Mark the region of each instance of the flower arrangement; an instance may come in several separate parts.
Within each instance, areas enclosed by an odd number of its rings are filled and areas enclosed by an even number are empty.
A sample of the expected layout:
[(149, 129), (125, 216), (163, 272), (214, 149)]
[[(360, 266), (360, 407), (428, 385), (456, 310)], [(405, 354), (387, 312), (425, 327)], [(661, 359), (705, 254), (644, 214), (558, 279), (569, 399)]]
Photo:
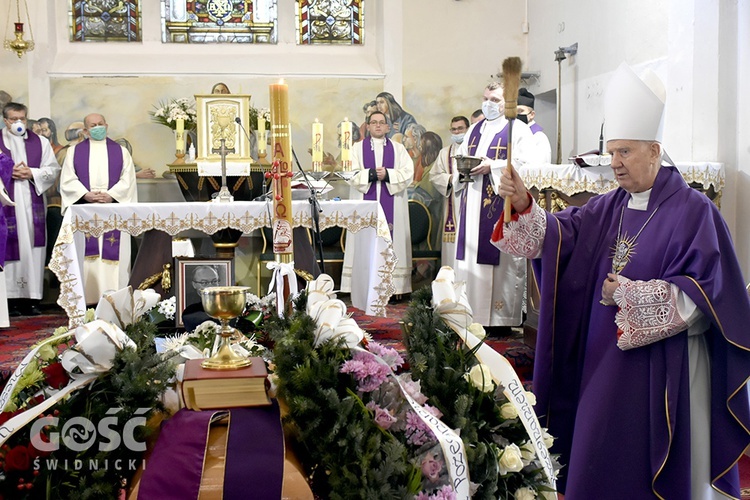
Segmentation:
[(263, 118), (266, 122), (266, 130), (270, 129), (269, 123), (271, 118), (270, 114), (270, 110), (267, 108), (257, 108), (251, 105), (249, 110), (250, 126), (252, 130), (258, 130), (258, 119), (259, 117)]
[[(453, 302), (433, 298), (433, 291), (426, 287), (414, 293), (405, 317), (404, 337), (413, 378), (419, 382), (424, 393), (442, 414), (445, 424), (457, 429), (466, 446), (473, 498), (478, 499), (542, 498), (552, 500), (557, 497), (546, 476), (540, 459), (519, 417), (519, 413), (504, 391), (505, 387), (495, 383), (490, 368), (476, 357), (485, 333), (480, 325), (471, 323), (470, 317), (464, 319), (467, 329), (480, 343), (470, 349), (449, 324), (448, 316), (460, 308), (458, 299)], [(554, 440), (544, 429), (541, 437), (544, 441), (544, 447), (549, 448)], [(447, 276), (442, 268), (436, 281), (444, 280), (453, 285), (451, 276)], [(554, 457), (550, 457), (555, 475), (561, 467)], [(526, 391), (525, 396), (531, 406), (535, 403), (533, 394)], [(447, 304), (441, 312), (434, 302)]]
[(308, 285), (308, 290), (297, 298), (294, 316), (287, 319), (273, 319), (269, 333), (275, 341), (274, 356), (279, 398), (288, 404), (287, 430), (300, 444), (298, 455), (309, 471), (309, 480), (316, 495), (322, 498), (392, 498), (451, 499), (456, 497), (449, 472), (450, 464), (428, 421), (437, 420), (439, 413), (427, 400), (408, 373), (396, 374), (404, 361), (396, 351), (373, 342), (363, 345), (364, 334), (346, 313), (346, 306), (332, 294), (333, 282), (324, 275)]
[(160, 101), (158, 105), (154, 106), (155, 110), (148, 112), (154, 122), (164, 125), (173, 130), (176, 130), (176, 119), (184, 119), (184, 130), (192, 130), (196, 128), (197, 124), (197, 113), (195, 100), (187, 98), (179, 98), (177, 99), (171, 99), (167, 101)]
[(0, 495), (4, 498), (118, 498), (142, 461), (146, 438), (150, 432), (149, 419), (158, 418), (165, 410), (161, 397), (174, 373), (174, 367), (155, 352), (153, 344), (154, 325), (140, 316), (121, 330), (108, 321), (93, 318), (93, 309), (86, 313), (88, 322), (71, 332), (65, 327), (58, 328), (49, 339), (35, 346), (8, 383), (0, 398), (7, 401), (0, 416), (3, 443), (0, 449)]

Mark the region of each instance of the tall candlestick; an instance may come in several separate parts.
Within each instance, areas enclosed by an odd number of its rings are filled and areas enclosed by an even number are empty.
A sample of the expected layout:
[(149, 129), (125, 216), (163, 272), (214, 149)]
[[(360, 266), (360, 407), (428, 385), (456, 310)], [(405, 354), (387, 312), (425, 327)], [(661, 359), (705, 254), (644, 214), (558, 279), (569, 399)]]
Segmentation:
[(265, 153), (266, 149), (266, 122), (264, 118), (259, 113), (258, 118), (258, 150), (259, 154)]
[(273, 149), (271, 163), (276, 167), (273, 175), (274, 179), (273, 230), (273, 248), (277, 262), (289, 263), (293, 260), (292, 231), (292, 205), (291, 184), (292, 150), (289, 120), (288, 87), (282, 80), (278, 83), (270, 85), (271, 126), (272, 142)]
[(352, 124), (346, 116), (341, 124), (341, 134), (340, 138), (341, 148), (341, 154), (342, 170), (346, 171), (350, 171), (352, 167), (351, 162), (352, 132)]
[(319, 122), (317, 118), (316, 119), (312, 126), (312, 159), (313, 171), (318, 172), (322, 171), (323, 151), (323, 124)]

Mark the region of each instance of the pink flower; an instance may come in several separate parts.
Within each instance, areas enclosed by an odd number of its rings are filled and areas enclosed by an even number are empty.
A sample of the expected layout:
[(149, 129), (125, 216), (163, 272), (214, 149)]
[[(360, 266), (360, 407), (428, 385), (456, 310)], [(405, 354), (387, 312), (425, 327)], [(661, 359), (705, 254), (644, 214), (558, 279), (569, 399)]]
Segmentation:
[(409, 410), (407, 413), (406, 422), (406, 430), (407, 442), (411, 445), (420, 446), (435, 439), (431, 431), (424, 421), (413, 411)]
[(383, 430), (388, 430), (398, 420), (390, 411), (379, 406), (374, 402), (370, 402), (365, 406), (369, 409), (375, 412), (374, 422)]
[(437, 460), (431, 455), (426, 455), (421, 464), (421, 469), (423, 474), (429, 481), (434, 483), (439, 481), (440, 474), (443, 468), (443, 464), (441, 461)]
[(381, 345), (376, 342), (373, 342), (368, 345), (368, 350), (385, 361), (394, 372), (403, 365), (404, 361), (401, 355), (395, 349)]
[(372, 392), (379, 388), (382, 383), (386, 380), (390, 372), (388, 367), (378, 362), (370, 353), (364, 352), (355, 352), (352, 359), (344, 362), (340, 370), (341, 373), (351, 373), (358, 382), (358, 390), (362, 392)]

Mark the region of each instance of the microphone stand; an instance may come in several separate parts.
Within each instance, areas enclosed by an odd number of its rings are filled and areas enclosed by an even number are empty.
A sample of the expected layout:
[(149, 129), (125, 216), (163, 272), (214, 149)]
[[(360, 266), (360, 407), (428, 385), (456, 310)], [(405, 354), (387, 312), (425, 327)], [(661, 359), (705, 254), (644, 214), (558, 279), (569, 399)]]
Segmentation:
[(298, 168), (301, 172), (310, 192), (310, 196), (308, 200), (310, 204), (312, 223), (313, 221), (313, 231), (315, 244), (317, 248), (319, 256), (319, 265), (321, 273), (325, 273), (325, 267), (324, 263), (322, 239), (319, 224), (319, 215), (322, 211), (322, 209), (317, 198), (317, 194), (306, 173), (302, 168), (293, 147), (292, 149), (293, 157)]

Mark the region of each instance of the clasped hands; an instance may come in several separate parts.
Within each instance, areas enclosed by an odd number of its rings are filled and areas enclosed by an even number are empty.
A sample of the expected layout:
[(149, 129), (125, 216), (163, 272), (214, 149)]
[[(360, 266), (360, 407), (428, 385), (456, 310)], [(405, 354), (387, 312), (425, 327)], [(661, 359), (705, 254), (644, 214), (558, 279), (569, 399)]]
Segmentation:
[(105, 192), (99, 191), (95, 191), (93, 192), (89, 192), (84, 195), (83, 199), (90, 203), (110, 203), (114, 200), (110, 195)]
[(25, 162), (21, 162), (13, 166), (12, 175), (12, 179), (17, 180), (31, 180), (33, 176), (30, 167), (26, 166)]

